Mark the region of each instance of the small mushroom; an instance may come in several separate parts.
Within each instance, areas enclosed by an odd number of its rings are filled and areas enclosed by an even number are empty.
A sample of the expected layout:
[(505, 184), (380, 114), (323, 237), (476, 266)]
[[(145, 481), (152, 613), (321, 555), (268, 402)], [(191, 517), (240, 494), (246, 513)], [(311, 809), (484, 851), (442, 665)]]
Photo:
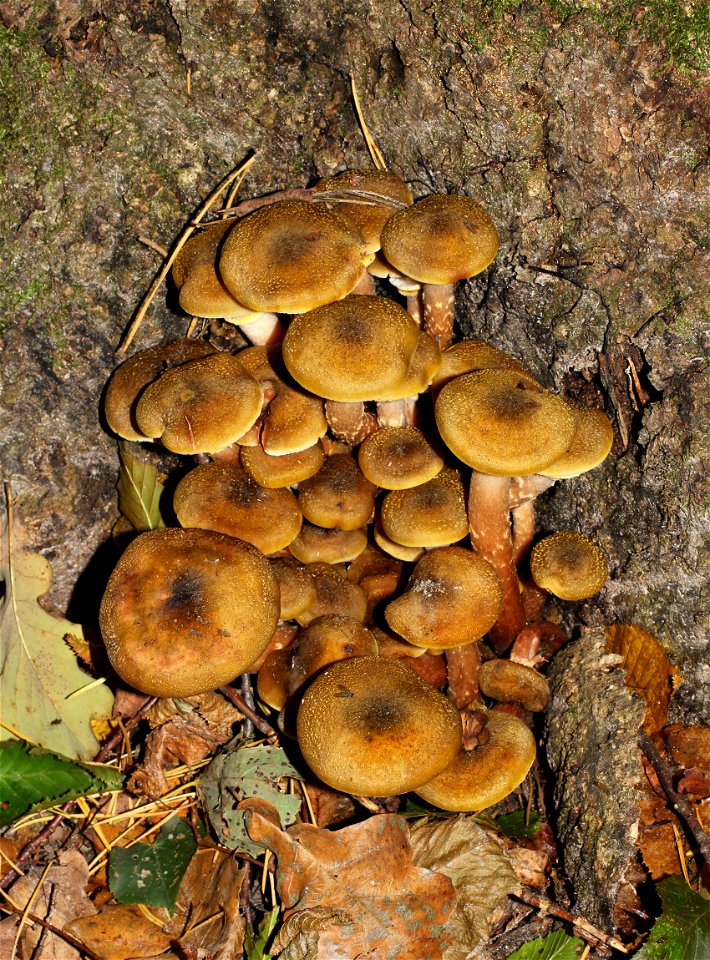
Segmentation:
[(304, 450), (279, 456), (273, 456), (266, 452), (261, 445), (241, 447), (240, 460), (245, 470), (259, 486), (272, 489), (294, 485), (311, 477), (321, 469), (325, 461), (325, 455), (320, 441)]
[(430, 780), (456, 757), (461, 738), (461, 725), (459, 714), (449, 701), (402, 661), (369, 656), (343, 660), (328, 667), (315, 678), (305, 693), (297, 717), (297, 737), (305, 761), (317, 776), (334, 789), (360, 796), (389, 796), (407, 792)]
[(352, 561), (361, 554), (367, 545), (367, 535), (365, 527), (353, 530), (329, 529), (304, 523), (298, 535), (289, 545), (289, 549), (293, 556), (304, 564), (317, 562), (334, 563), (344, 563)]
[(304, 684), (329, 664), (353, 657), (364, 656), (376, 656), (378, 652), (377, 642), (371, 632), (356, 618), (335, 614), (330, 614), (316, 618), (300, 632), (294, 644), (290, 649), (289, 674), (289, 693), (293, 694), (302, 689)]
[(508, 660), (500, 659), (492, 659), (480, 664), (478, 680), (481, 691), (485, 696), (502, 703), (519, 703), (527, 710), (535, 712), (545, 710), (550, 699), (550, 690), (548, 680), (536, 670), (528, 666)]
[(126, 360), (113, 372), (105, 392), (103, 404), (108, 425), (113, 432), (122, 438), (134, 441), (144, 441), (150, 439), (139, 429), (135, 416), (135, 408), (144, 389), (161, 375), (171, 368), (215, 353), (215, 349), (202, 340), (180, 339), (140, 351)]
[(190, 471), (177, 485), (173, 498), (173, 508), (182, 527), (214, 530), (252, 543), (264, 554), (274, 553), (289, 545), (296, 537), (301, 527), (302, 518), (295, 495), (288, 489), (267, 489), (260, 486), (237, 464), (215, 462), (201, 465)]
[(237, 301), (257, 312), (300, 314), (345, 297), (363, 276), (365, 264), (371, 260), (356, 229), (322, 204), (284, 200), (264, 207), (237, 221), (223, 242), (218, 268), (224, 284)]
[(483, 207), (469, 197), (431, 194), (392, 216), (383, 227), (381, 239), (383, 256), (398, 270), (422, 284), (423, 326), (437, 341), (443, 350), (449, 346), (453, 334), (453, 286), (456, 281), (476, 275), (488, 267), (496, 256), (499, 240), (493, 221)]
[(608, 577), (608, 564), (606, 556), (599, 546), (581, 534), (573, 531), (560, 531), (538, 542), (533, 549), (530, 559), (530, 568), (533, 579), (537, 585), (563, 600), (576, 601), (589, 598), (601, 590)]
[(317, 526), (349, 531), (358, 529), (366, 525), (373, 513), (377, 489), (362, 473), (353, 457), (347, 454), (335, 454), (327, 458), (318, 473), (299, 484), (299, 506), (305, 518)]
[(444, 460), (429, 443), (422, 432), (414, 427), (382, 427), (363, 441), (358, 450), (358, 462), (361, 470), (368, 480), (380, 487), (388, 490), (405, 489), (419, 485), (433, 479), (443, 468)]
[(479, 812), (503, 800), (523, 781), (535, 759), (536, 751), (535, 738), (526, 724), (516, 717), (506, 713), (490, 711), (486, 716), (486, 725), (489, 737), (486, 743), (471, 749), (462, 744), (456, 757), (443, 771), (421, 787), (415, 788), (415, 792), (428, 803), (445, 810), (459, 812)]
[(283, 621), (294, 619), (316, 601), (316, 588), (314, 578), (304, 565), (291, 557), (276, 557), (271, 559), (271, 566), (278, 583), (280, 591), (280, 614), (279, 619)]
[(425, 548), (450, 545), (464, 538), (468, 531), (463, 485), (456, 471), (446, 468), (431, 480), (418, 486), (404, 490), (394, 490), (387, 493), (382, 502), (380, 516), (383, 532), (391, 540), (406, 547)]
[(136, 420), (139, 428), (146, 437), (159, 440), (168, 449), (179, 454), (218, 453), (233, 444), (249, 430), (261, 413), (263, 393), (261, 386), (232, 354), (215, 353), (170, 369), (145, 388), (136, 406)]
[(493, 568), (488, 562), (471, 551), (460, 547), (444, 547), (428, 551), (417, 563), (405, 592), (386, 606), (385, 617), (390, 627), (412, 644), (437, 650), (462, 646), (473, 642), (484, 636), (498, 619), (502, 603), (502, 588)]
[(313, 579), (316, 593), (315, 598), (305, 609), (294, 617), (301, 626), (306, 626), (320, 615), (335, 614), (352, 616), (361, 621), (365, 619), (367, 608), (367, 596), (360, 586), (349, 581), (343, 565), (315, 562), (307, 566), (307, 570)]
[(213, 690), (228, 683), (249, 668), (266, 649), (277, 626), (279, 610), (278, 586), (268, 562), (254, 546), (213, 531), (167, 529), (144, 532), (129, 544), (110, 577), (100, 608), (100, 627), (111, 664), (122, 680), (144, 693), (161, 697), (186, 697)]

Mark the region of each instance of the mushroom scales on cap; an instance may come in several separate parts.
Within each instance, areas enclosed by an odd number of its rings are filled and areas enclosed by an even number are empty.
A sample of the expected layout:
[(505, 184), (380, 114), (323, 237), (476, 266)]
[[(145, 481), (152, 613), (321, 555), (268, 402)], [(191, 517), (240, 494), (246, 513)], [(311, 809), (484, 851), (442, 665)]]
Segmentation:
[(366, 656), (344, 660), (325, 668), (313, 681), (304, 695), (297, 715), (297, 737), (305, 761), (318, 777), (335, 789), (361, 796), (388, 796), (407, 792), (424, 783), (443, 769), (456, 755), (461, 739), (460, 715), (449, 701), (403, 662), (386, 658)]

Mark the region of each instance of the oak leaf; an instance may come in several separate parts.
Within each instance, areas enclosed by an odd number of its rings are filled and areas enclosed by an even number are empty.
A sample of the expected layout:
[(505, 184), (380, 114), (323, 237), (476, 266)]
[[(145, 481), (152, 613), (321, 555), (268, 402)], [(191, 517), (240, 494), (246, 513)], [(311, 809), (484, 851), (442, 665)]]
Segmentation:
[(470, 818), (460, 817), (434, 821), (420, 821), (411, 827), (410, 838), (414, 863), (449, 877), (454, 886), (459, 901), (445, 928), (452, 941), (444, 953), (445, 960), (465, 960), (477, 944), (488, 937), (489, 927), (487, 919), (503, 898), (520, 890), (520, 885), (508, 856), (495, 839)]
[(106, 960), (136, 960), (152, 957), (166, 950), (170, 942), (168, 936), (155, 924), (146, 918), (136, 906), (112, 903), (106, 905), (98, 914), (76, 918), (67, 926), (68, 930)]
[[(95, 686), (70, 699), (70, 695), (89, 685), (92, 679), (82, 671), (74, 654), (64, 639), (66, 634), (80, 635), (81, 629), (68, 621), (52, 617), (36, 602), (51, 586), (51, 567), (43, 556), (24, 550), (25, 532), (14, 515), (11, 497), (6, 487), (7, 510), (0, 522), (0, 576), (5, 586), (5, 593), (0, 603), (0, 697), (3, 707), (3, 723), (25, 739), (72, 759), (91, 759), (99, 748), (91, 724), (92, 720), (109, 718), (114, 697), (104, 685)], [(13, 735), (4, 727), (0, 729), (0, 739), (7, 739)]]
[[(371, 960), (440, 960), (451, 941), (445, 927), (456, 905), (456, 895), (452, 882), (442, 874), (416, 866), (413, 862), (406, 821), (397, 815), (380, 815), (337, 831), (324, 830), (308, 824), (294, 826), (285, 831), (276, 825), (277, 812), (264, 802), (246, 800), (240, 806), (245, 812), (248, 832), (253, 841), (271, 850), (277, 859), (276, 883), (279, 896), (286, 912), (286, 922), (297, 913), (333, 910), (332, 923), (318, 930), (304, 918), (300, 929), (308, 929), (312, 941), (316, 939), (307, 956), (324, 959), (355, 960), (364, 956)], [(289, 943), (284, 950), (293, 952)]]
[(646, 710), (643, 725), (647, 734), (651, 737), (661, 730), (666, 720), (671, 694), (681, 681), (680, 670), (670, 662), (658, 641), (642, 628), (632, 624), (613, 624), (606, 627), (606, 640), (608, 652), (621, 656), (621, 666), (625, 672), (627, 686), (642, 696), (646, 702)]

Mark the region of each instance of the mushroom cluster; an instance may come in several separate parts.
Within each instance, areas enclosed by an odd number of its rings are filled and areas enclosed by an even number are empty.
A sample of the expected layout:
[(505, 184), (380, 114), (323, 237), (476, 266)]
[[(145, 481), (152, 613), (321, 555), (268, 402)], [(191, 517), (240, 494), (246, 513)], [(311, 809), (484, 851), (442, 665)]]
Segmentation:
[(144, 532), (129, 545), (111, 576), (101, 607), (100, 624), (111, 662), (119, 677), (140, 691), (162, 697), (184, 697), (219, 688), (245, 672), (256, 673), (260, 705), (276, 712), (283, 735), (297, 738), (303, 758), (315, 776), (333, 788), (361, 796), (390, 796), (416, 790), (426, 801), (449, 810), (480, 810), (502, 799), (524, 779), (536, 755), (531, 713), (544, 709), (550, 692), (540, 668), (565, 638), (539, 615), (548, 594), (573, 600), (589, 596), (604, 585), (606, 561), (600, 550), (576, 532), (557, 534), (535, 545), (534, 498), (557, 480), (575, 476), (599, 464), (611, 449), (611, 424), (602, 412), (573, 405), (546, 389), (514, 358), (479, 340), (454, 340), (454, 283), (484, 271), (495, 259), (499, 238), (489, 213), (469, 196), (429, 195), (415, 202), (406, 183), (389, 172), (379, 171), (326, 178), (302, 200), (263, 198), (248, 215), (213, 221), (183, 246), (172, 267), (180, 304), (188, 314), (238, 324), (248, 344), (230, 353), (199, 339), (180, 340), (136, 353), (115, 370), (105, 394), (106, 420), (115, 434), (134, 442), (159, 443), (191, 464), (175, 487), (172, 505), (180, 527)]

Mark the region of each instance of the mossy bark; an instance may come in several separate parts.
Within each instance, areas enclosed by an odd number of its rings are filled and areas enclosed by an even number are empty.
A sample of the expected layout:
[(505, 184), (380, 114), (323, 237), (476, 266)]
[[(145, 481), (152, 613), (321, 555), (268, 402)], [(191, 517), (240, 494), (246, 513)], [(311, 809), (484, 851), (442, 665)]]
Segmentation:
[[(255, 149), (259, 156), (241, 193), (263, 193), (285, 186), (301, 186), (346, 167), (368, 167), (368, 158), (350, 99), (348, 74), (354, 73), (370, 126), (386, 159), (417, 193), (463, 191), (483, 201), (495, 219), (503, 241), (494, 267), (457, 290), (459, 327), (518, 355), (545, 384), (584, 402), (604, 407), (615, 423), (615, 446), (606, 464), (581, 479), (558, 484), (540, 507), (540, 529), (572, 528), (596, 538), (610, 557), (611, 580), (600, 597), (562, 616), (592, 624), (629, 619), (657, 636), (685, 676), (673, 705), (674, 717), (708, 722), (710, 668), (705, 660), (708, 591), (706, 540), (709, 394), (705, 373), (708, 306), (702, 288), (708, 273), (708, 169), (698, 73), (671, 65), (667, 47), (647, 39), (631, 3), (594, 4), (516, 3), (489, 4), (376, 0), (277, 2), (145, 0), (135, 3), (58, 0), (48, 4), (1, 0), (0, 85), (7, 98), (2, 123), (1, 283), (3, 464), (35, 546), (52, 561), (56, 580), (47, 602), (85, 621), (93, 617), (113, 557), (108, 537), (116, 515), (116, 446), (100, 420), (99, 401), (119, 339), (161, 261), (140, 237), (166, 247), (219, 178)], [(185, 330), (169, 290), (153, 306), (135, 342), (140, 348)], [(548, 726), (552, 752), (560, 732)]]

